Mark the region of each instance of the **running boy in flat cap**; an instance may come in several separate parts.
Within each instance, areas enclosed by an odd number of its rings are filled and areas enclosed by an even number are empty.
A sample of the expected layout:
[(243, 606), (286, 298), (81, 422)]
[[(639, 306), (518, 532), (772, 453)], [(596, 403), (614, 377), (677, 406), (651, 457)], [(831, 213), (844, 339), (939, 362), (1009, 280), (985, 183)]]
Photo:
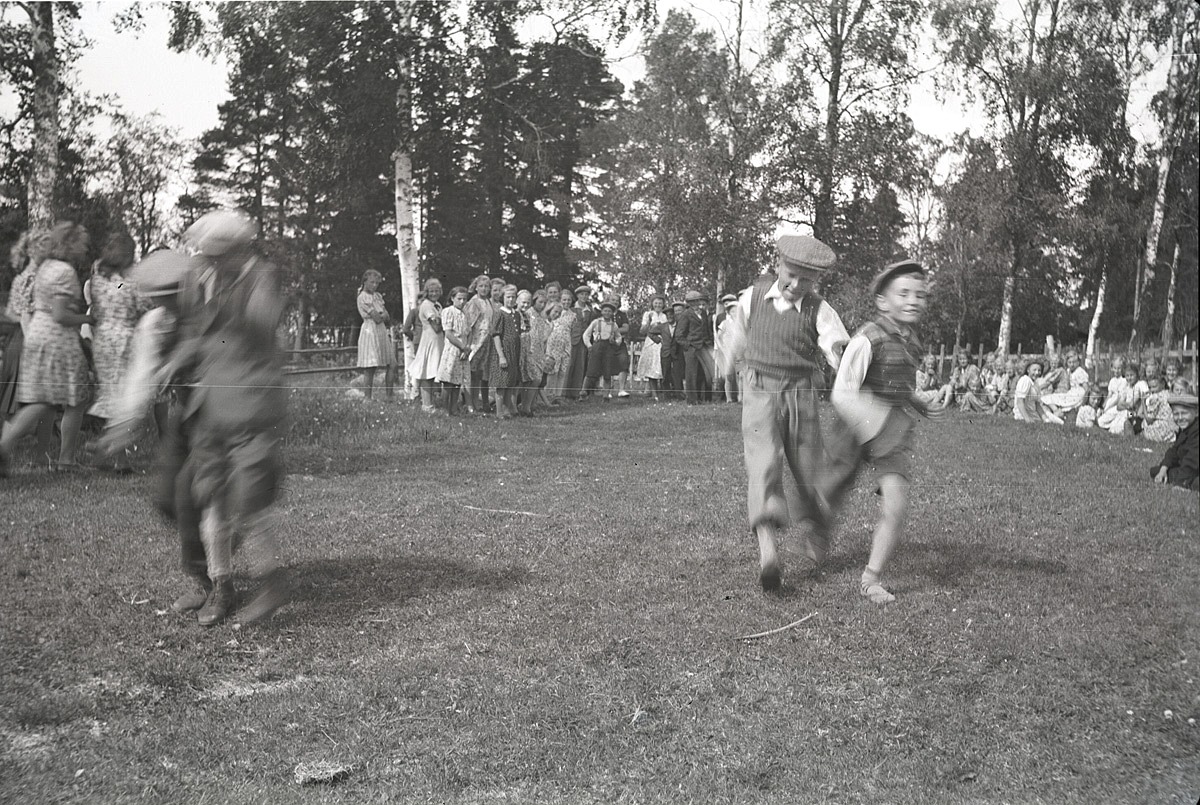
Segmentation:
[[(764, 275), (742, 294), (731, 314), (732, 326), (729, 342), (731, 359), (743, 361), (742, 427), (748, 482), (748, 511), (750, 524), (758, 539), (760, 554), (760, 582), (765, 592), (779, 589), (783, 572), (776, 545), (778, 533), (790, 524), (811, 521), (805, 552), (817, 563), (824, 558), (825, 547), (813, 538), (824, 534), (828, 511), (818, 497), (817, 486), (823, 458), (814, 377), (821, 371), (822, 357), (837, 367), (840, 349), (849, 336), (837, 313), (814, 291), (821, 274), (835, 264), (836, 256), (827, 245), (811, 237), (790, 235), (779, 238), (777, 275)], [(785, 490), (785, 466), (794, 478), (795, 486)]]
[(916, 422), (912, 412), (933, 417), (941, 415), (944, 406), (926, 403), (916, 394), (915, 379), (923, 350), (913, 330), (928, 306), (925, 272), (919, 263), (906, 260), (887, 265), (871, 282), (877, 312), (876, 319), (860, 328), (846, 346), (830, 398), (839, 417), (822, 488), (826, 501), (835, 510), (864, 464), (873, 464), (879, 474), (878, 489), (882, 497), (882, 514), (875, 531), (868, 563), (860, 579), (860, 593), (873, 603), (884, 604), (896, 600), (881, 584), (881, 576), (903, 533), (907, 513), (912, 433)]

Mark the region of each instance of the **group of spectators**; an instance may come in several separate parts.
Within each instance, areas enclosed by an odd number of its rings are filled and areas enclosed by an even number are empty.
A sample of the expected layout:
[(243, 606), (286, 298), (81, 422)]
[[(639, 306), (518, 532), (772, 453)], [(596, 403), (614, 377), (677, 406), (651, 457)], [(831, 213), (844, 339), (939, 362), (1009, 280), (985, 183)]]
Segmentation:
[(1106, 386), (1088, 369), (1078, 353), (1070, 350), (1064, 357), (1059, 354), (1026, 360), (1011, 356), (1006, 359), (994, 354), (985, 356), (981, 366), (974, 365), (965, 351), (957, 353), (949, 378), (945, 382), (938, 376), (936, 356), (927, 355), (918, 374), (918, 391), (930, 400), (970, 413), (1010, 414), (1019, 421), (1102, 429), (1119, 436), (1138, 436), (1154, 442), (1171, 442), (1195, 411), (1195, 396), (1191, 383), (1182, 375), (1180, 363), (1172, 360), (1162, 363), (1151, 358), (1142, 365), (1120, 356), (1113, 358)]
[[(407, 369), (418, 387), (425, 412), (494, 414), (500, 418), (533, 415), (539, 405), (557, 406), (591, 397), (628, 398), (641, 383), (653, 400), (685, 399), (690, 403), (737, 398), (736, 372), (721, 350), (724, 310), (713, 316), (708, 295), (690, 290), (682, 300), (669, 303), (664, 296), (655, 296), (639, 322), (631, 322), (616, 299), (606, 298), (596, 304), (591, 287), (582, 285), (572, 290), (554, 282), (530, 291), (485, 275), (477, 276), (468, 287), (453, 287), (447, 297), (439, 280), (428, 279), (410, 316), (401, 325), (393, 323), (378, 287), (383, 277), (376, 271), (365, 272), (358, 294), (358, 309), (363, 321), (358, 340), (359, 383), (348, 394), (372, 397), (375, 373), (384, 371), (387, 394), (392, 396), (400, 360), (396, 357), (401, 334), (414, 342), (415, 354)], [(737, 300), (731, 293), (720, 300), (725, 310)]]

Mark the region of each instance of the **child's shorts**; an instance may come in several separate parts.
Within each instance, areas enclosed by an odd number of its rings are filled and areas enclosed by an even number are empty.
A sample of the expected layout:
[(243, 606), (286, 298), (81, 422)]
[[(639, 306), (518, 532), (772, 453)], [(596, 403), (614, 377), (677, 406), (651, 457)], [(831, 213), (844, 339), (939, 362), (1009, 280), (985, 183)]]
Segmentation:
[(607, 340), (597, 340), (588, 351), (586, 377), (593, 380), (601, 378), (608, 378), (618, 374), (616, 357), (615, 353), (618, 347)]
[(879, 475), (898, 474), (907, 479), (911, 477), (912, 444), (915, 421), (911, 415), (899, 408), (892, 408), (880, 432), (866, 444), (860, 445), (853, 430), (839, 420), (836, 427), (829, 453), (832, 461), (836, 467), (841, 467), (842, 474), (853, 475), (857, 470), (851, 468), (872, 465)]

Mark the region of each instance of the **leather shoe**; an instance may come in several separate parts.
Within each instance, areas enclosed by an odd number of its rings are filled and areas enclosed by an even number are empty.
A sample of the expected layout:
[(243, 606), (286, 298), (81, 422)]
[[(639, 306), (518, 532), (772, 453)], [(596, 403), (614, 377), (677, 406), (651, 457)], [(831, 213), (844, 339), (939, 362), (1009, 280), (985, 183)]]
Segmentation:
[(230, 579), (213, 581), (213, 586), (204, 605), (198, 613), (197, 618), (200, 625), (206, 627), (214, 626), (227, 618), (234, 604), (236, 595), (234, 585)]

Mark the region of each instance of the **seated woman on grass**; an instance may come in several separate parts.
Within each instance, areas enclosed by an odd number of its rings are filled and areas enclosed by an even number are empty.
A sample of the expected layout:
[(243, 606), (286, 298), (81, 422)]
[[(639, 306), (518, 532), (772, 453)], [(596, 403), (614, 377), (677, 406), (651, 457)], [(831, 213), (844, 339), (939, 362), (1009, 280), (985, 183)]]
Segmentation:
[(1013, 402), (1014, 419), (1021, 421), (1063, 425), (1062, 419), (1048, 411), (1042, 402), (1038, 381), (1042, 374), (1043, 365), (1040, 359), (1033, 359), (1027, 365), (1024, 373), (1017, 382)]
[(968, 377), (966, 390), (957, 397), (959, 411), (971, 413), (981, 413), (988, 412), (991, 407), (987, 400), (979, 374)]
[(958, 351), (955, 357), (955, 365), (951, 373), (949, 385), (952, 390), (952, 398), (957, 401), (968, 392), (970, 380), (979, 377), (979, 369), (971, 363), (969, 354), (965, 351)]
[(1140, 414), (1142, 418), (1142, 436), (1151, 442), (1168, 442), (1173, 440), (1178, 430), (1168, 399), (1169, 394), (1163, 375), (1154, 375), (1147, 380), (1149, 392), (1141, 402)]
[(929, 405), (941, 399), (942, 395), (941, 390), (942, 386), (937, 370), (937, 357), (931, 354), (927, 354), (923, 357), (921, 365), (918, 369), (916, 380), (916, 395)]
[(1110, 381), (1109, 394), (1105, 401), (1104, 408), (1097, 420), (1097, 425), (1115, 435), (1125, 435), (1127, 425), (1138, 409), (1141, 401), (1141, 392), (1139, 386), (1139, 367), (1132, 360), (1124, 363), (1123, 375)]
[(1067, 372), (1063, 365), (1062, 355), (1058, 353), (1052, 353), (1046, 358), (1047, 368), (1038, 381), (1039, 388), (1044, 395), (1055, 393), (1065, 393), (1069, 388)]
[(1171, 393), (1176, 394), (1189, 395), (1195, 393), (1190, 384), (1182, 375), (1182, 368), (1180, 362), (1173, 359), (1166, 362), (1163, 367), (1163, 375), (1166, 387)]
[(991, 406), (990, 412), (993, 414), (1006, 413), (1012, 408), (1014, 386), (1019, 375), (1017, 358), (1009, 356), (1001, 369), (999, 356), (997, 360), (997, 371), (990, 385), (985, 387), (985, 394)]
[(1066, 376), (1070, 386), (1067, 391), (1061, 393), (1055, 392), (1043, 396), (1043, 402), (1051, 411), (1065, 420), (1067, 414), (1082, 405), (1087, 393), (1090, 383), (1090, 378), (1087, 371), (1081, 364), (1080, 356), (1075, 352), (1069, 352), (1066, 359)]
[(1090, 384), (1084, 402), (1078, 409), (1075, 420), (1075, 427), (1085, 429), (1095, 427), (1099, 413), (1102, 411), (1105, 398), (1103, 390), (1097, 384)]

